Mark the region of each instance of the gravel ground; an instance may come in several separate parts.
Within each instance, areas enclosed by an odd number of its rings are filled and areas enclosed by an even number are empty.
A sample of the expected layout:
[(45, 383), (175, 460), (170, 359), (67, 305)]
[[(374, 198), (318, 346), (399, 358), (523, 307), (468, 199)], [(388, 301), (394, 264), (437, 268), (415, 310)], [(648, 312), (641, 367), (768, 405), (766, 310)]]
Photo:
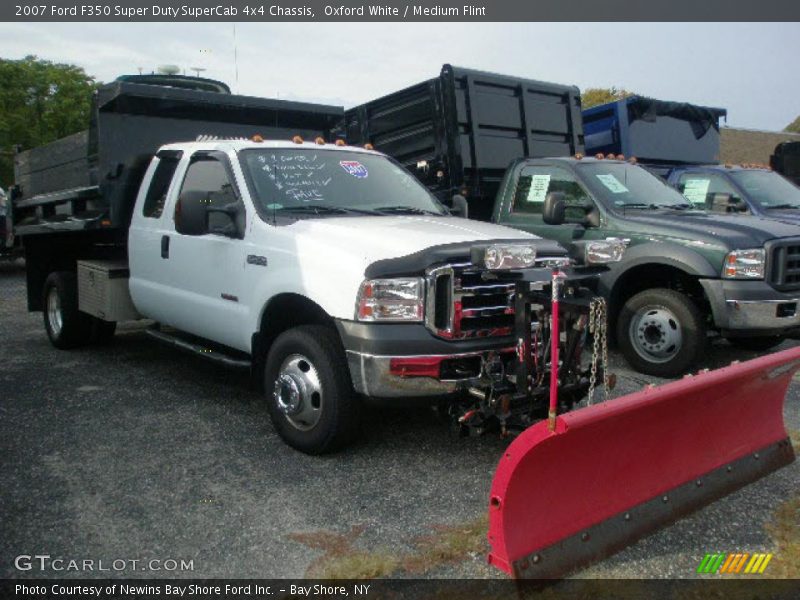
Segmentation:
[[(122, 571), (126, 576), (247, 577), (302, 577), (319, 556), (328, 537), (318, 534), (319, 543), (297, 541), (294, 534), (318, 531), (345, 534), (357, 528), (347, 543), (375, 555), (416, 552), (417, 540), (443, 526), (475, 521), (484, 514), (492, 475), (505, 443), (493, 437), (458, 439), (427, 408), (369, 410), (362, 441), (336, 456), (310, 458), (287, 448), (273, 431), (258, 394), (251, 390), (247, 375), (230, 372), (152, 342), (137, 324), (122, 327), (111, 346), (62, 352), (49, 345), (38, 313), (26, 313), (22, 267), (0, 262), (0, 577), (18, 577), (13, 558), (22, 554), (46, 554), (67, 559), (193, 560), (194, 571)], [(579, 573), (577, 577), (691, 577), (702, 555), (713, 551), (768, 551), (772, 546), (763, 526), (780, 502), (800, 490), (800, 463), (795, 463)], [(503, 575), (485, 564), (484, 556), (478, 552), (425, 573), (434, 577), (498, 577)], [(612, 364), (620, 382), (615, 394), (627, 393), (653, 381), (626, 368), (620, 357), (612, 353)], [(708, 368), (754, 357), (718, 341), (709, 355)], [(800, 385), (793, 383), (785, 406), (788, 427), (800, 430)], [(94, 573), (33, 571), (25, 576), (90, 576)]]

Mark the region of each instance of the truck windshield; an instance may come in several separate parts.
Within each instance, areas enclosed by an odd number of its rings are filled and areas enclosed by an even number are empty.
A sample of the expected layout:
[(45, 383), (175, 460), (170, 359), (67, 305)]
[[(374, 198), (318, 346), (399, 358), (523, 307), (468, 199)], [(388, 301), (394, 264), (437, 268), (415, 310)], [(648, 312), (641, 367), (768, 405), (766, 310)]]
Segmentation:
[(737, 184), (746, 191), (748, 195), (764, 209), (800, 209), (800, 188), (796, 186), (775, 172), (754, 170), (743, 170), (739, 171), (731, 171), (730, 175)]
[(641, 167), (631, 164), (603, 161), (578, 163), (579, 171), (583, 176), (585, 182), (594, 195), (606, 202), (610, 207), (625, 208), (660, 209), (664, 208), (682, 210), (692, 208), (684, 197), (660, 178)]
[(447, 212), (426, 189), (401, 167), (384, 156), (350, 151), (302, 148), (296, 149), (278, 148), (245, 149), (240, 153), (242, 166), (253, 188), (255, 200), (264, 212), (288, 214), (294, 217), (314, 217), (368, 215), (443, 215)]

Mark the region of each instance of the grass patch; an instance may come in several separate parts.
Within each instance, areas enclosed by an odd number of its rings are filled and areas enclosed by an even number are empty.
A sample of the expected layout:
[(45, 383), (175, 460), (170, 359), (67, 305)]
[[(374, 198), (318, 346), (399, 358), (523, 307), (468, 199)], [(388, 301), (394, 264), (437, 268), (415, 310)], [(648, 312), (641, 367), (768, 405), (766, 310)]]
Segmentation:
[(774, 557), (766, 572), (770, 577), (781, 578), (800, 578), (800, 494), (782, 503), (775, 512), (771, 521), (766, 528), (775, 543)]
[(477, 519), (460, 524), (434, 527), (435, 533), (431, 535), (422, 537), (416, 540), (416, 552), (405, 557), (403, 567), (407, 572), (417, 574), (448, 564), (457, 563), (466, 558), (472, 553), (486, 553), (488, 549), (486, 534), (488, 527), (488, 515), (483, 515)]
[(788, 429), (788, 433), (790, 441), (791, 441), (796, 452), (800, 453), (800, 431), (791, 429)]
[(414, 541), (415, 551), (400, 553), (387, 550), (366, 551), (354, 546), (365, 529), (363, 525), (354, 526), (345, 534), (328, 531), (316, 531), (289, 534), (290, 539), (311, 548), (321, 551), (322, 555), (311, 563), (306, 572), (306, 577), (325, 579), (353, 579), (387, 577), (399, 572), (418, 575), (448, 564), (458, 563), (475, 553), (485, 554), (488, 549), (486, 534), (488, 527), (488, 517), (484, 516), (461, 524), (434, 527), (434, 533)]

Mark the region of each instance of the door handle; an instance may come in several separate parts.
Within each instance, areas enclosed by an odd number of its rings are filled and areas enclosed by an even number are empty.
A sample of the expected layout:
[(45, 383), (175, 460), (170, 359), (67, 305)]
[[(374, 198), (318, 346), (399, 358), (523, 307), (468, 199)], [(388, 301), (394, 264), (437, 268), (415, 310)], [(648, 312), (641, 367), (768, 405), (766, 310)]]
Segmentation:
[(169, 258), (169, 245), (170, 239), (168, 235), (163, 235), (161, 239), (161, 256), (164, 260)]

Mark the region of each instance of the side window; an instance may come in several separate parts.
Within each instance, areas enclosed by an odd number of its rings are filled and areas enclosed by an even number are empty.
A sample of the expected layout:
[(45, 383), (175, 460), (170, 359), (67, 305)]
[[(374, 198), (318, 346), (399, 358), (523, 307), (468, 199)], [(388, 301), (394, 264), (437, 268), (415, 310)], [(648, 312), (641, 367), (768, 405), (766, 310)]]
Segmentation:
[(571, 173), (563, 168), (548, 166), (532, 166), (523, 169), (518, 181), (512, 210), (516, 213), (529, 214), (542, 214), (544, 201), (549, 192), (560, 192), (564, 194), (567, 207), (567, 217), (575, 216), (579, 218), (584, 214), (582, 210), (577, 215), (571, 215), (570, 206), (583, 205), (592, 200)]
[(172, 156), (160, 158), (147, 192), (142, 210), (143, 216), (151, 218), (160, 218), (163, 212), (164, 206), (166, 202), (168, 190), (180, 158), (179, 156)]
[(707, 207), (712, 200), (714, 194), (730, 194), (733, 199), (740, 197), (733, 186), (727, 182), (724, 178), (717, 175), (698, 173), (688, 173), (680, 175), (677, 188), (679, 192), (694, 205), (702, 207)]
[(176, 232), (188, 235), (198, 235), (210, 232), (223, 233), (233, 226), (230, 218), (223, 213), (206, 211), (209, 206), (221, 208), (237, 202), (237, 195), (223, 163), (212, 157), (202, 157), (190, 163), (183, 181), (175, 214)]

